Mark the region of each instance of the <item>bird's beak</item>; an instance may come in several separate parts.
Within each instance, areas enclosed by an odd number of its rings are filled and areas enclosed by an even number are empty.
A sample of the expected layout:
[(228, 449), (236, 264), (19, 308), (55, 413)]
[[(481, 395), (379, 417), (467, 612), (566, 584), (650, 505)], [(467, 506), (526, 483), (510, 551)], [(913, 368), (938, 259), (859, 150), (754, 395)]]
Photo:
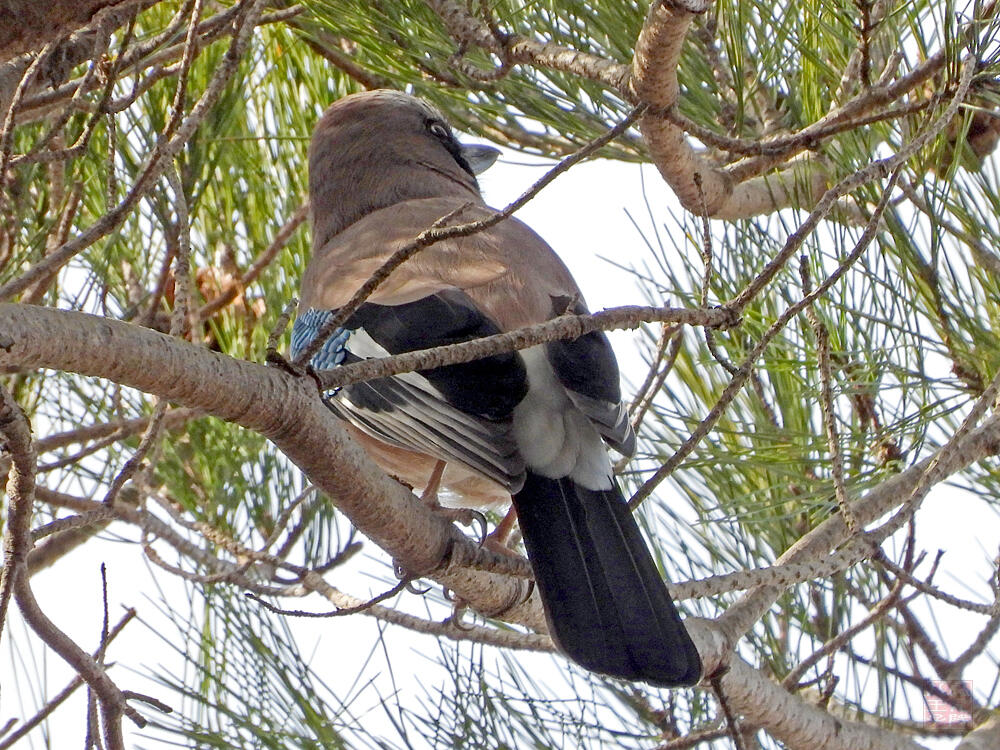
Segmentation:
[(501, 152), (496, 148), (489, 146), (474, 144), (460, 144), (461, 152), (462, 156), (468, 164), (474, 174), (478, 175), (485, 171), (495, 163)]

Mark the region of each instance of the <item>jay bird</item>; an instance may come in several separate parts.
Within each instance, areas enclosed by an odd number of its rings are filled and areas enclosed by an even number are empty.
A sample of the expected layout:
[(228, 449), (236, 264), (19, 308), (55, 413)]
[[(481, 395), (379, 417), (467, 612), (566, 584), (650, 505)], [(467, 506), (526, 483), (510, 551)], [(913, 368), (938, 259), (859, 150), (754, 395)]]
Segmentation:
[[(662, 686), (693, 685), (701, 676), (701, 662), (613, 476), (607, 445), (628, 456), (635, 450), (635, 436), (621, 400), (618, 365), (605, 334), (596, 331), (570, 341), (563, 340), (478, 360), (354, 384), (323, 397), (386, 472), (416, 488), (439, 484), (466, 506), (511, 499), (554, 642), (567, 656), (591, 671)], [(313, 254), (302, 280), (300, 313), (293, 326), (291, 353), (295, 358), (315, 337), (322, 326), (394, 251), (458, 208), (462, 222), (489, 217), (475, 176), (495, 161), (497, 149), (460, 144), (439, 112), (423, 100), (398, 92), (383, 90), (350, 95), (334, 103), (321, 118), (312, 137), (309, 158)], [(438, 242), (405, 261), (322, 345), (309, 364), (315, 369), (473, 339), (541, 322), (568, 312), (587, 313), (577, 285), (555, 252), (523, 222), (510, 217), (479, 233)]]

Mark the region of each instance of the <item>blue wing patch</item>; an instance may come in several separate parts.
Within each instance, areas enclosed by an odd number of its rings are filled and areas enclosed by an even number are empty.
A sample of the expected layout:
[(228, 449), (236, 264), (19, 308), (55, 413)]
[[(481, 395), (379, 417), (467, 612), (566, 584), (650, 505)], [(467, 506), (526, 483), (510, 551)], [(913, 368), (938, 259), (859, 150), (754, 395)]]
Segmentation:
[[(524, 481), (524, 463), (511, 434), (511, 412), (528, 388), (524, 362), (518, 353), (504, 353), (481, 360), (355, 383), (321, 394), (325, 403), (337, 416), (380, 441), (413, 451), (460, 463), (516, 492)], [(329, 336), (308, 363), (314, 370), (327, 370), (356, 361), (476, 338), (497, 332), (495, 324), (473, 310), (471, 303), (455, 290), (395, 307), (365, 302), (342, 327)], [(336, 311), (308, 308), (300, 313), (292, 328), (290, 355), (294, 360), (307, 348)]]
[[(290, 355), (293, 360), (313, 341), (323, 326), (333, 315), (332, 311), (309, 309), (296, 318), (292, 328)], [(309, 363), (315, 370), (331, 369), (341, 364), (347, 355), (346, 345), (352, 331), (344, 328), (337, 328), (327, 339), (311, 359)]]

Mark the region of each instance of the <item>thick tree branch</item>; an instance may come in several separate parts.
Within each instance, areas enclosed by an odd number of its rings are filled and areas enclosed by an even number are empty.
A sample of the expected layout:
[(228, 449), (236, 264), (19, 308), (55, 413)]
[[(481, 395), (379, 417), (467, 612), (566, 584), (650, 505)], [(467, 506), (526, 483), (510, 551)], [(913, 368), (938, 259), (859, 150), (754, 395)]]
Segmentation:
[(649, 148), (652, 161), (685, 208), (695, 214), (715, 215), (729, 198), (733, 189), (732, 181), (723, 172), (695, 154), (693, 147), (687, 142), (685, 132), (663, 115), (676, 105), (679, 92), (677, 68), (686, 34), (696, 16), (706, 12), (711, 4), (706, 0), (690, 0), (686, 2), (663, 2), (655, 0), (650, 7), (644, 26), (636, 42), (629, 85), (630, 99), (650, 107), (640, 119), (640, 129)]
[[(333, 498), (354, 523), (413, 572), (425, 571), (481, 611), (499, 613), (505, 619), (543, 629), (541, 613), (536, 601), (521, 602), (524, 592), (518, 580), (476, 570), (434, 569), (448, 559), (451, 545), (472, 545), (455, 529), (381, 472), (348, 438), (317, 397), (311, 383), (259, 365), (238, 361), (136, 326), (75, 313), (15, 305), (0, 305), (0, 364), (56, 368), (113, 380), (210, 413), (266, 435), (309, 475), (310, 479)], [(995, 417), (961, 441), (947, 463), (938, 463), (939, 477), (951, 473), (1000, 450), (1000, 417)], [(885, 482), (851, 507), (860, 522), (877, 517), (895, 505), (922, 475), (926, 461)], [(848, 534), (839, 516), (829, 519), (779, 561), (798, 562), (824, 555)], [(731, 641), (724, 615), (719, 627), (691, 620), (691, 630), (708, 665), (719, 662)], [(778, 690), (767, 678), (749, 676), (751, 688), (726, 688), (737, 711), (761, 708), (760, 690)], [(782, 729), (792, 719), (787, 715), (768, 731), (806, 732), (812, 724)], [(894, 747), (882, 744), (842, 744), (846, 747)], [(817, 722), (835, 721), (817, 708)], [(783, 693), (781, 701), (796, 700)]]
[(615, 89), (620, 89), (628, 75), (628, 68), (620, 63), (598, 56), (551, 43), (541, 42), (513, 34), (495, 35), (488, 25), (470, 13), (464, 4), (450, 0), (427, 0), (427, 4), (439, 15), (452, 37), (458, 42), (475, 45), (498, 56), (508, 64), (526, 63), (534, 66), (566, 72), (602, 82)]
[(110, 10), (123, 17), (135, 8), (156, 4), (148, 0), (51, 0), (45, 3), (34, 0), (7, 0), (0, 9), (0, 61), (6, 61), (18, 55), (38, 49), (48, 43), (59, 39), (89, 24), (97, 14)]
[(814, 750), (819, 747), (828, 750), (923, 750), (921, 745), (894, 732), (835, 717), (825, 710), (789, 693), (759, 670), (753, 668), (739, 657), (735, 657), (729, 665), (729, 670), (722, 678), (721, 683), (726, 696), (734, 710), (751, 714), (754, 724), (762, 728), (791, 750)]
[(544, 631), (544, 619), (536, 594), (526, 601), (526, 581), (481, 571), (447, 566), (455, 545), (468, 547), (461, 557), (476, 558), (477, 548), (454, 527), (375, 466), (360, 447), (356, 446), (318, 398), (312, 379), (296, 379), (276, 369), (236, 360), (137, 326), (92, 316), (37, 307), (0, 304), (0, 366), (15, 364), (59, 369), (108, 379), (252, 429), (269, 438), (325, 492), (364, 534), (394, 557), (408, 571), (434, 578), (481, 612)]
[[(938, 481), (986, 458), (1000, 454), (1000, 414), (993, 414), (977, 429), (971, 431), (953, 445), (949, 451), (940, 451), (928, 457), (901, 473), (889, 478), (850, 504), (852, 514), (860, 526), (870, 523), (904, 503), (923, 478), (928, 469), (933, 465)], [(851, 536), (841, 514), (835, 514), (801, 538), (779, 557), (777, 564), (802, 562), (821, 559)], [(724, 613), (718, 622), (734, 642), (755, 622), (780, 593), (780, 589), (763, 585), (752, 590)]]
[[(790, 205), (813, 206), (825, 189), (829, 178), (824, 167), (818, 161), (805, 159), (790, 161), (795, 155), (848, 126), (861, 128), (868, 119), (882, 119), (882, 113), (870, 113), (889, 106), (940, 72), (948, 57), (942, 49), (898, 79), (889, 81), (890, 69), (875, 86), (865, 87), (849, 101), (798, 132), (752, 142), (757, 153), (724, 168), (696, 152), (687, 139), (686, 120), (675, 111), (678, 95), (677, 67), (685, 36), (694, 18), (708, 9), (709, 0), (654, 0), (636, 44), (631, 78), (623, 94), (632, 101), (650, 106), (639, 122), (653, 162), (687, 211), (720, 219), (735, 219), (768, 213)], [(979, 28), (976, 21), (965, 26), (961, 38), (970, 41)], [(981, 10), (977, 20), (990, 18), (996, 10), (993, 2)], [(700, 130), (710, 143), (718, 139), (712, 133)], [(741, 150), (747, 144), (734, 142)]]
[(1000, 714), (995, 714), (963, 738), (961, 742), (957, 745), (955, 750), (994, 750), (1000, 746)]
[[(766, 213), (797, 203), (809, 205), (825, 186), (826, 174), (815, 163), (802, 161), (791, 164), (791, 169), (753, 180), (734, 179), (728, 172), (695, 152), (679, 122), (674, 108), (679, 94), (677, 68), (686, 34), (695, 17), (706, 12), (710, 4), (709, 0), (664, 1), (656, 0), (651, 6), (641, 33), (637, 39), (628, 89), (629, 99), (649, 106), (639, 123), (652, 160), (683, 206), (692, 213), (723, 219), (735, 219)], [(771, 162), (776, 163), (789, 159), (787, 155)]]

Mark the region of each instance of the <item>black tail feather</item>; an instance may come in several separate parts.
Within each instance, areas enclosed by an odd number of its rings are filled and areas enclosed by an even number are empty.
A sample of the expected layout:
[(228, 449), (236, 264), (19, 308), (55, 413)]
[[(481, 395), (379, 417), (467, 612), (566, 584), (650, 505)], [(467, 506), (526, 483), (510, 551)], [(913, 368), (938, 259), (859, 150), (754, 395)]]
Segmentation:
[(545, 609), (552, 637), (565, 654), (588, 669), (616, 677), (670, 687), (695, 684), (701, 676), (701, 661), (659, 574), (628, 506), (617, 487), (607, 490), (589, 490), (566, 478), (553, 480), (529, 472), (524, 487), (513, 497), (518, 519)]

